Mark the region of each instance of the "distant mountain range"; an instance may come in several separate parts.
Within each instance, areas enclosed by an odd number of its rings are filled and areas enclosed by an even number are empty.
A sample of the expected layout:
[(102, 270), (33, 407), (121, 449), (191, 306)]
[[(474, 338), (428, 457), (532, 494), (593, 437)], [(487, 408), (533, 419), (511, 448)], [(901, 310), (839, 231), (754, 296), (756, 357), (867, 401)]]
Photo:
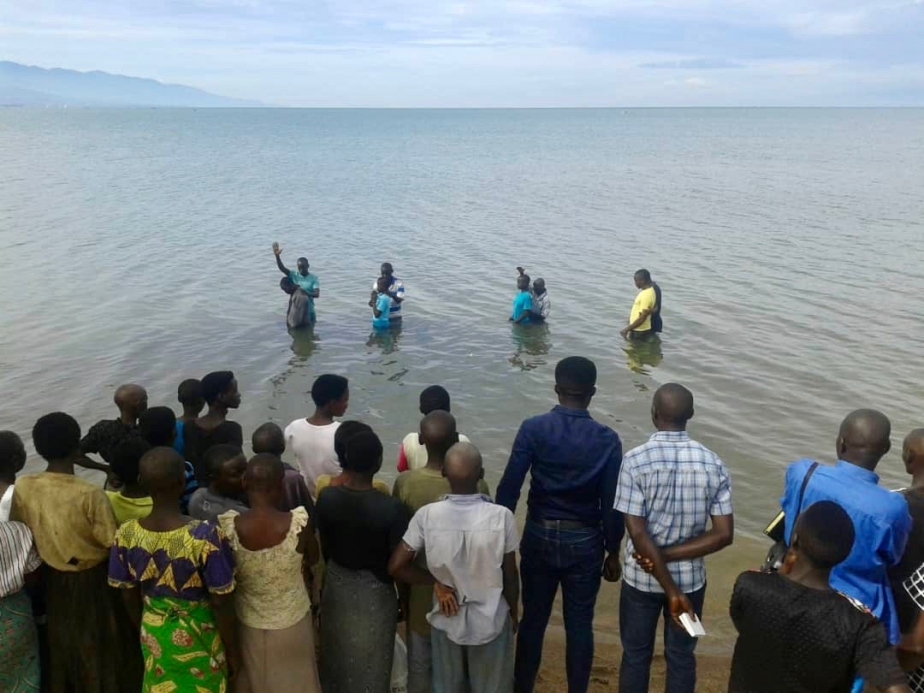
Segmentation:
[(111, 74), (97, 71), (83, 72), (57, 68), (47, 69), (0, 60), (0, 106), (45, 107), (253, 107), (264, 105), (258, 102), (233, 99), (212, 94), (189, 86), (166, 84), (154, 80)]

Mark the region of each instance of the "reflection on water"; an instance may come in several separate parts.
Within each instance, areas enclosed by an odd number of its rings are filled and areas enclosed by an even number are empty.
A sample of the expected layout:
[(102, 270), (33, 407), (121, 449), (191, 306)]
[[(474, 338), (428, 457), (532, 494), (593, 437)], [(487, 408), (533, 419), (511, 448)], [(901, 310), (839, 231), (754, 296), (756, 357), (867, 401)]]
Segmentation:
[(304, 328), (290, 329), (289, 333), (293, 340), (290, 348), (295, 356), (289, 364), (292, 365), (303, 362), (309, 359), (318, 348), (319, 340), (312, 327), (302, 327)]
[(396, 325), (390, 326), (388, 330), (374, 330), (370, 335), (369, 339), (366, 343), (367, 347), (378, 347), (381, 351), (383, 355), (388, 355), (398, 351), (398, 347), (402, 330), (402, 325), (400, 322)]
[(659, 336), (655, 335), (652, 339), (645, 341), (628, 341), (624, 347), (629, 370), (642, 375), (651, 375), (647, 367), (654, 368), (660, 365), (663, 359), (662, 344)]
[(523, 370), (532, 370), (549, 362), (543, 357), (548, 355), (552, 346), (550, 339), (550, 332), (548, 322), (539, 324), (512, 324), (511, 336), (515, 347), (515, 353), (509, 360), (510, 364)]

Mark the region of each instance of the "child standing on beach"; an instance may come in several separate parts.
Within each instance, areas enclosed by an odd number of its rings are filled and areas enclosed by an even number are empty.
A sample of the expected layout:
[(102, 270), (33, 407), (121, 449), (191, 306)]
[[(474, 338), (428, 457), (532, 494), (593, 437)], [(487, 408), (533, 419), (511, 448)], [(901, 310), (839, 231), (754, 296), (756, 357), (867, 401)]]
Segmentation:
[(246, 512), (248, 506), (240, 500), (243, 496), (243, 478), (247, 465), (247, 460), (240, 448), (232, 445), (216, 445), (208, 450), (205, 456), (205, 462), (209, 484), (196, 490), (189, 501), (189, 515), (194, 518), (215, 523), (219, 515), (230, 510)]
[(139, 478), (139, 464), (141, 459), (150, 448), (147, 442), (141, 439), (132, 439), (122, 443), (113, 451), (111, 467), (113, 472), (122, 484), (119, 490), (105, 491), (113, 510), (118, 526), (131, 519), (139, 519), (145, 517), (150, 513), (153, 503), (147, 491), (141, 486)]
[(512, 314), (509, 321), (520, 324), (526, 324), (530, 322), (532, 306), (532, 297), (529, 290), (530, 284), (530, 277), (524, 273), (517, 277), (517, 286), (518, 292), (513, 301)]
[(376, 291), (373, 291), (369, 304), (373, 312), (373, 320), (372, 325), (374, 330), (379, 331), (389, 330), (390, 324), (390, 319), (391, 299), (387, 293), (388, 289), (388, 280), (384, 277), (380, 277), (377, 282)]
[(140, 479), (154, 501), (149, 517), (127, 522), (118, 529), (109, 560), (109, 585), (121, 590), (131, 618), (140, 633), (141, 649), (144, 659), (144, 691), (207, 691), (211, 693), (226, 693), (229, 676), (239, 671), (236, 627), (231, 594), (235, 588), (233, 555), (230, 546), (216, 525), (192, 520), (179, 512), (179, 500), (184, 488), (184, 466), (182, 457), (172, 448), (158, 447), (148, 452), (140, 462)]

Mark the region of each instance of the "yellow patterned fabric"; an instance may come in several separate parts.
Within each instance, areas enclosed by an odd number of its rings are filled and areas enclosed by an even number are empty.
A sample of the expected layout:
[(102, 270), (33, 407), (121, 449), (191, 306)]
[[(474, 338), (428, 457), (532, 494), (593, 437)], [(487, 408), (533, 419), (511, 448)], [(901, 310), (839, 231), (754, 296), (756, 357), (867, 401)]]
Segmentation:
[(254, 551), (249, 550), (240, 543), (235, 524), (239, 513), (231, 511), (219, 516), (219, 522), (234, 551), (237, 573), (237, 589), (235, 593), (235, 604), (237, 616), (241, 622), (252, 628), (267, 630), (280, 630), (290, 628), (304, 618), (311, 608), (310, 599), (303, 575), (303, 555), (297, 551), (300, 534), (307, 526), (310, 519), (304, 506), (292, 510), (289, 531), (281, 543), (270, 548)]
[(140, 588), (145, 597), (166, 597), (197, 601), (206, 599), (209, 594), (227, 594), (234, 590), (234, 561), (230, 546), (218, 527), (199, 521), (193, 521), (182, 528), (165, 532), (155, 532), (143, 528), (137, 520), (130, 520), (119, 528), (110, 558), (109, 585), (119, 588)]

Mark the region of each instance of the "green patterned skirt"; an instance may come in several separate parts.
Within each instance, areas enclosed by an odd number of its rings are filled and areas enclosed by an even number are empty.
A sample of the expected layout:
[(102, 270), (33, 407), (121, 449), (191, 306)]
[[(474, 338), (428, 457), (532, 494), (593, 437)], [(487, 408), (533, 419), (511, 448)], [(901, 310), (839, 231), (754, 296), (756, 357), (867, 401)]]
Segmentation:
[(26, 693), (40, 690), (40, 676), (39, 653), (36, 629), (29, 597), (23, 590), (0, 599), (0, 691), (7, 693)]
[(141, 641), (145, 667), (143, 693), (227, 693), (227, 680), (225, 654), (212, 609), (207, 601), (196, 602), (164, 597), (145, 597), (141, 631)]

